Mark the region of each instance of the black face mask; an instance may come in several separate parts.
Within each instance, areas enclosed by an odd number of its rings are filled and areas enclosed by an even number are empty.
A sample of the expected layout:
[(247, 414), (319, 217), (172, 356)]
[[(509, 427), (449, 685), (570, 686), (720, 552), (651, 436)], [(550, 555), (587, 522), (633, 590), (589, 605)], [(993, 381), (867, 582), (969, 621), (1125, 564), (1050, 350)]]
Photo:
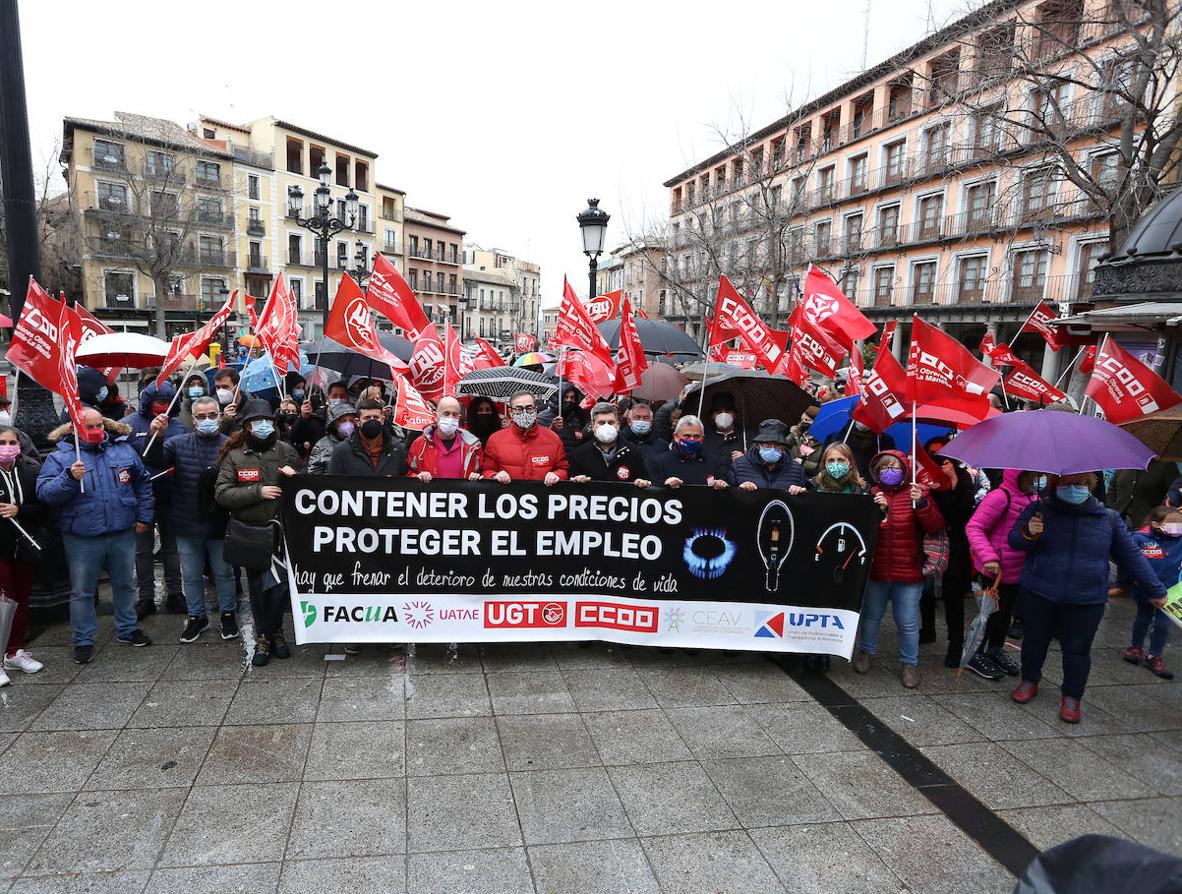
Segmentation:
[(282, 422), (291, 425), (298, 418), (298, 414), (288, 412), (279, 414), (279, 417)]
[(379, 437), (382, 432), (382, 425), (381, 421), (374, 419), (370, 419), (363, 423), (360, 428), (362, 436), (369, 440), (373, 440)]
[(248, 430), (246, 437), (247, 441), (256, 449), (261, 451), (269, 449), (277, 442), (278, 436), (278, 432), (273, 432), (266, 438), (260, 438)]

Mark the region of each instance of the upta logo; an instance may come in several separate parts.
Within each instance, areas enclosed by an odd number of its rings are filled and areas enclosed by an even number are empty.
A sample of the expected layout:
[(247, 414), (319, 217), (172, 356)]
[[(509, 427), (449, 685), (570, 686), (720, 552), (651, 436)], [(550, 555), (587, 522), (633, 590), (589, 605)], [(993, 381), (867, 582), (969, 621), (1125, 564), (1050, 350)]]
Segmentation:
[(810, 612), (780, 612), (775, 614), (769, 613), (757, 613), (755, 620), (758, 627), (753, 637), (762, 638), (783, 638), (785, 626), (808, 629), (819, 628), (831, 628), (844, 630), (844, 626), (839, 616), (833, 614)]

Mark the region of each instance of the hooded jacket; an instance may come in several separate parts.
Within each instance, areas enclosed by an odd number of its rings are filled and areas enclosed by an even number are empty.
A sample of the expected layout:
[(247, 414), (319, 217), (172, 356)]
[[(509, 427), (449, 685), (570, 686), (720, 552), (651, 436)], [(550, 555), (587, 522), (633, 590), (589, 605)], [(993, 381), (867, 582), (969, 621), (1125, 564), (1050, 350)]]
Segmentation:
[(317, 441), (309, 454), (306, 469), (307, 474), (327, 474), (329, 462), (336, 447), (345, 440), (336, 434), (336, 428), (334, 424), (344, 416), (357, 414), (356, 408), (350, 403), (334, 405), (328, 409), (326, 430), (324, 436)]
[[(40, 462), (22, 453), (15, 460), (11, 472), (0, 469), (0, 502), (18, 505), (17, 520), (40, 544), (45, 539), (39, 536), (39, 530), (50, 514), (48, 509), (39, 499), (36, 491), (37, 479), (41, 466)], [(0, 559), (26, 561), (36, 561), (41, 556), (16, 529), (14, 525), (0, 523)]]
[(512, 480), (543, 480), (549, 472), (553, 471), (563, 480), (568, 478), (568, 459), (562, 442), (557, 433), (537, 424), (524, 431), (514, 424), (495, 433), (489, 438), (485, 450), (482, 474), (485, 478), (491, 478), (501, 471), (506, 471)]
[(891, 455), (903, 465), (904, 481), (897, 488), (885, 488), (872, 473), (871, 495), (883, 493), (888, 501), (887, 513), (880, 526), (871, 569), (871, 579), (878, 582), (909, 583), (922, 583), (924, 559), (923, 538), (925, 534), (936, 534), (944, 531), (944, 520), (935, 502), (926, 496), (913, 508), (910, 495), (910, 480), (911, 468), (908, 456), (897, 450), (885, 450), (875, 455), (869, 464), (872, 469), (880, 456)]
[[(1133, 533), (1133, 540), (1159, 581), (1167, 590), (1179, 582), (1179, 574), (1182, 567), (1182, 536), (1170, 536), (1149, 527)], [(1147, 602), (1154, 597), (1140, 583), (1134, 583), (1131, 596), (1139, 602)]]
[(177, 418), (188, 430), (192, 431), (194, 427), (192, 415), (192, 404), (195, 399), (188, 394), (189, 381), (199, 381), (199, 386), (202, 390), (202, 396), (211, 396), (207, 378), (202, 374), (194, 374), (187, 377), (186, 381), (181, 383), (182, 394), (179, 402), (180, 408)]
[(1002, 584), (1014, 584), (1019, 581), (1026, 554), (1009, 546), (1008, 537), (1017, 519), (1034, 498), (1032, 494), (1022, 491), (1018, 483), (1021, 472), (1017, 470), (1004, 470), (1000, 488), (989, 492), (984, 498), (965, 527), (975, 570), (983, 574), (985, 564), (999, 562), (1001, 569)]
[[(144, 453), (151, 438), (150, 426), (154, 416), (151, 412), (152, 401), (171, 402), (177, 391), (170, 382), (166, 381), (159, 388), (152, 382), (140, 392), (139, 411), (124, 418), (124, 422), (133, 430), (128, 441), (144, 461), (150, 475), (154, 475), (169, 467), (154, 464)], [(173, 405), (167, 428), (156, 440), (153, 446), (191, 431), (178, 420), (179, 406)], [(153, 482), (153, 490), (157, 502), (164, 505), (170, 501), (173, 493), (173, 476), (162, 475)]]
[(732, 470), (735, 483), (753, 482), (760, 488), (784, 490), (793, 485), (807, 487), (810, 483), (801, 464), (790, 456), (789, 447), (783, 446), (780, 460), (770, 467), (765, 464), (759, 455), (758, 445), (753, 444), (746, 453), (732, 464)]
[(130, 428), (122, 423), (104, 418), (107, 438), (98, 445), (80, 443), (81, 460), (87, 468), (84, 477), (85, 488), (68, 473), (76, 458), (71, 425), (62, 425), (50, 432), (49, 441), (56, 444), (56, 449), (47, 456), (37, 479), (36, 492), (41, 502), (57, 510), (61, 532), (86, 537), (103, 536), (128, 531), (137, 523), (151, 524), (154, 518), (155, 502), (149, 475), (140, 456), (128, 442)]
[[(1116, 511), (1108, 509), (1094, 497), (1089, 496), (1082, 504), (1074, 505), (1052, 496), (1031, 502), (1021, 513), (1008, 535), (1009, 546), (1026, 554), (1026, 560), (1019, 579), (1022, 587), (1051, 602), (1081, 605), (1103, 604), (1108, 601), (1110, 556), (1124, 577), (1130, 578), (1153, 598), (1164, 596), (1166, 589), (1152, 569)], [(1037, 511), (1045, 522), (1043, 534), (1035, 539), (1027, 539), (1025, 526)]]
[[(406, 460), (406, 475), (411, 478), (424, 471), (430, 473), (433, 477), (439, 477), (439, 461), (440, 445), (435, 442), (436, 425), (432, 424), (426, 427), (420, 435), (411, 443)], [(462, 478), (466, 479), (471, 474), (481, 472), (484, 449), (480, 438), (461, 427), (456, 433), (461, 453)]]

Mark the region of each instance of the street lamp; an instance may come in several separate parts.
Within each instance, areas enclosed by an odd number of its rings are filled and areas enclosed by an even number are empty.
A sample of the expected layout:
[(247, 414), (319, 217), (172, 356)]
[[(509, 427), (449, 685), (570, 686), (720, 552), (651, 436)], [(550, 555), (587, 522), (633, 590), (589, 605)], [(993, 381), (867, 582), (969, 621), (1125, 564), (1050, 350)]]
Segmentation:
[[(228, 358), (229, 344), (229, 315), (223, 320), (222, 347), (222, 356)], [(221, 302), (220, 306), (224, 306), (229, 297), (230, 293), (228, 288), (223, 287), (219, 291)], [(227, 358), (226, 363), (231, 362)]]
[(588, 208), (578, 214), (576, 218), (581, 229), (584, 253), (589, 257), (589, 283), (590, 289), (588, 298), (594, 298), (597, 293), (596, 282), (597, 258), (603, 252), (607, 225), (610, 215), (598, 207), (599, 201), (596, 197), (588, 200)]
[(327, 164), (322, 163), (317, 172), (319, 185), (314, 192), (313, 213), (309, 218), (302, 217), (304, 193), (297, 184), (288, 188), (288, 217), (294, 219), (299, 225), (315, 234), (320, 248), (324, 294), (324, 303), (322, 309), (322, 326), (327, 327), (329, 312), (329, 267), (328, 263), (329, 241), (332, 236), (346, 229), (352, 228), (357, 218), (359, 197), (351, 187), (345, 197), (345, 216), (343, 220), (332, 215), (332, 201), (330, 184), (331, 170)]
[(354, 261), (355, 267), (350, 273), (359, 285), (364, 285), (364, 281), (369, 275), (367, 246), (362, 240), (356, 239), (355, 244)]

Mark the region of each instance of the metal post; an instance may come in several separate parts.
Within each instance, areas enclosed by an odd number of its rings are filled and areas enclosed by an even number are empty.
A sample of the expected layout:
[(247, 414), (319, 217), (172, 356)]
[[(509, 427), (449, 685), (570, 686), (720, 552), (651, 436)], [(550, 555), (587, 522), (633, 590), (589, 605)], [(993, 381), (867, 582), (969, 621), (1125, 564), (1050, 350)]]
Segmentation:
[(320, 234), (320, 242), (322, 249), (322, 264), (324, 299), (324, 303), (322, 311), (322, 338), (327, 327), (329, 315), (329, 267), (328, 260), (329, 238), (327, 222)]
[(594, 256), (590, 256), (589, 267), (589, 289), (588, 300), (597, 296), (597, 287), (596, 283), (597, 275), (597, 258)]

